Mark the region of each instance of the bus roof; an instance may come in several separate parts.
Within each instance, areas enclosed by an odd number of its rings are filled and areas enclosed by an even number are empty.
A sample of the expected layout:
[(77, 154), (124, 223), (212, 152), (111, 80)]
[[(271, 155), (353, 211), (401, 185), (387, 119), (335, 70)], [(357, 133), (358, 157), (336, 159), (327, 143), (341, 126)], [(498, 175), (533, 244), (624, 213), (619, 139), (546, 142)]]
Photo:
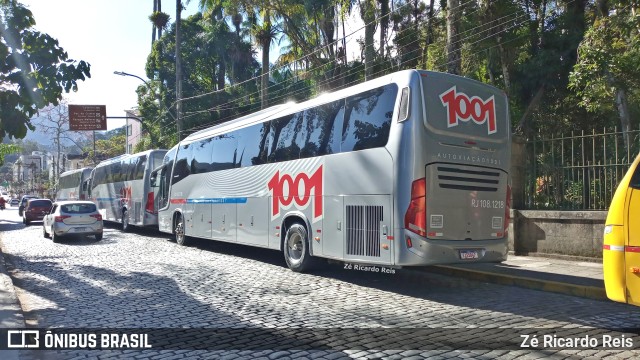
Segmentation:
[(60, 174), (59, 177), (64, 176), (80, 172), (84, 172), (88, 170), (90, 171), (94, 168), (92, 167), (84, 167), (78, 169), (68, 170)]
[(150, 153), (157, 152), (163, 152), (165, 153), (169, 150), (163, 149), (150, 149), (152, 150), (147, 150), (140, 152), (132, 154), (124, 154), (111, 158), (101, 161), (97, 166), (96, 164), (96, 168), (102, 166), (109, 164), (117, 160), (121, 160), (125, 158), (132, 157), (137, 157), (143, 155), (149, 155)]

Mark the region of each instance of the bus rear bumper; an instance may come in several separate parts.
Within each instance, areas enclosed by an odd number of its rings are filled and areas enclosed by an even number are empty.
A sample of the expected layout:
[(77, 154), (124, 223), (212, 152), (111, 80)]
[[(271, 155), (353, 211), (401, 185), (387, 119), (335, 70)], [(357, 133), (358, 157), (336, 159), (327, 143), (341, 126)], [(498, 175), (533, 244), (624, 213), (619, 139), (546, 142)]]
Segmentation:
[[(397, 254), (396, 265), (403, 266), (419, 266), (443, 264), (449, 264), (483, 262), (501, 262), (507, 260), (508, 250), (508, 238), (481, 240), (436, 240), (426, 239), (405, 231), (405, 235), (399, 246)], [(410, 245), (406, 239), (411, 238)]]

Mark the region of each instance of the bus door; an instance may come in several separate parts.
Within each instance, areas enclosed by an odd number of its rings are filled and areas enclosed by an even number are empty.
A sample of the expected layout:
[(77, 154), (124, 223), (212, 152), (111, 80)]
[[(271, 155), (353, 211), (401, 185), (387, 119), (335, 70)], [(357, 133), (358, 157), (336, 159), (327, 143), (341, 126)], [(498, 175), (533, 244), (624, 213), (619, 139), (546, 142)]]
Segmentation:
[(628, 234), (625, 249), (625, 271), (626, 281), (627, 303), (635, 305), (640, 305), (640, 184), (633, 184), (633, 178), (629, 188), (628, 201), (628, 209), (626, 222), (628, 226)]
[(365, 195), (361, 196), (344, 196), (344, 206), (342, 232), (344, 236), (344, 260), (376, 264), (390, 264), (393, 257), (391, 213), (391, 200), (389, 195)]

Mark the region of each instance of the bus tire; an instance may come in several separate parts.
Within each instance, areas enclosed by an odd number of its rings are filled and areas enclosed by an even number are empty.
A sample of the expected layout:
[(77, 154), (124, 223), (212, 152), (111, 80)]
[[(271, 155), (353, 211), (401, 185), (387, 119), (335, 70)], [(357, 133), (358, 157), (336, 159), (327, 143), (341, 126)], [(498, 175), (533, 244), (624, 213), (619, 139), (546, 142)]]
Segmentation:
[(184, 246), (188, 245), (187, 236), (186, 238), (185, 231), (185, 226), (183, 217), (181, 214), (177, 214), (176, 219), (174, 223), (174, 230), (175, 240), (178, 245)]
[(293, 271), (298, 272), (305, 272), (310, 270), (314, 267), (315, 259), (310, 254), (310, 243), (307, 229), (301, 223), (293, 223), (287, 230), (284, 240), (283, 247), (283, 254), (288, 267)]
[(129, 219), (129, 214), (127, 209), (125, 207), (122, 212), (122, 217), (121, 221), (122, 225), (122, 230), (123, 232), (127, 232), (130, 230)]

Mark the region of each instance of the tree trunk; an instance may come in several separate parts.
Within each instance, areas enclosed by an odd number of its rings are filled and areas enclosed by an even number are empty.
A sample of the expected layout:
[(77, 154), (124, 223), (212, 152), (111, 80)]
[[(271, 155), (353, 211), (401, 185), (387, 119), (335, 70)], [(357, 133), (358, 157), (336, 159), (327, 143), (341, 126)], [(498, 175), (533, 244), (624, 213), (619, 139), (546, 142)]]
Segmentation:
[(505, 92), (508, 95), (510, 95), (510, 76), (508, 66), (508, 62), (505, 50), (500, 37), (498, 37), (498, 48), (500, 59), (503, 77)]
[(360, 8), (361, 16), (365, 24), (364, 54), (365, 76), (365, 80), (370, 80), (373, 75), (375, 55), (374, 42), (374, 37), (376, 29), (375, 3), (371, 0), (365, 0), (360, 2)]
[[(156, 31), (157, 29), (155, 23), (152, 23), (152, 46), (154, 42), (155, 44), (156, 38)], [(157, 12), (157, 4), (158, 0), (153, 0), (153, 13)]]
[[(161, 38), (163, 29), (161, 27), (157, 29), (157, 34), (158, 41)], [(158, 12), (162, 12), (161, 3), (163, 2), (160, 0), (156, 0), (157, 2), (157, 10)]]
[(460, 17), (461, 9), (459, 0), (447, 0), (447, 15), (446, 19), (447, 25), (447, 72), (452, 74), (461, 75), (461, 55), (459, 29)]
[(268, 96), (269, 74), (269, 55), (271, 40), (271, 36), (266, 33), (271, 33), (270, 12), (267, 8), (265, 15), (264, 20), (265, 21), (264, 28), (265, 33), (261, 40), (262, 42), (262, 65), (261, 88), (261, 108), (263, 109), (268, 106)]
[(433, 23), (434, 11), (433, 9), (435, 0), (430, 0), (429, 4), (429, 8), (427, 22), (427, 32), (425, 44), (423, 54), (423, 63), (424, 69), (427, 69), (428, 63), (428, 51), (429, 47), (433, 42)]

